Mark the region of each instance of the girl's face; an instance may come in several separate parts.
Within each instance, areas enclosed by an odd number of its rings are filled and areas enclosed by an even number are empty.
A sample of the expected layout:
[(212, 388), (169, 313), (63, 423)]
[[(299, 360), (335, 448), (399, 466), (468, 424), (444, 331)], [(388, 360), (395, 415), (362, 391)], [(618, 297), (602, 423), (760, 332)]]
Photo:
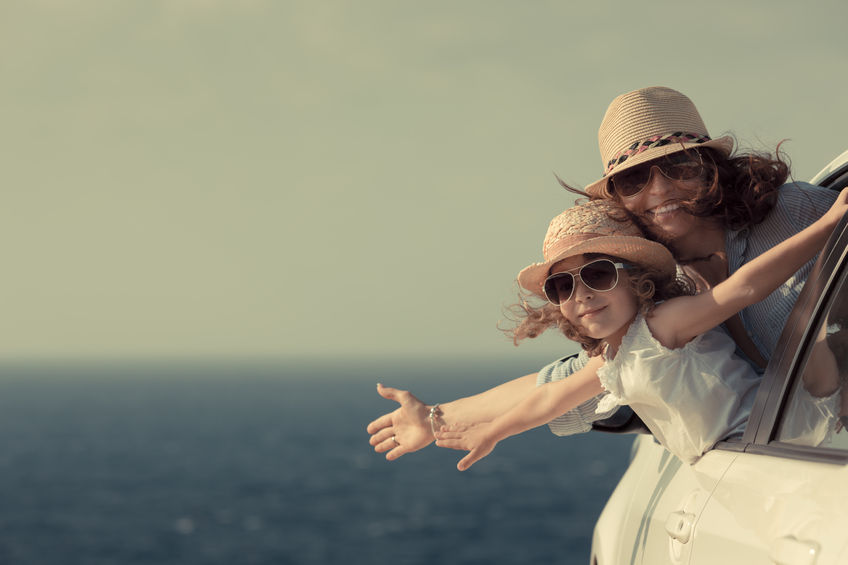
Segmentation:
[[(671, 163), (665, 158), (648, 162), (613, 176), (611, 186), (617, 200), (628, 210), (640, 218), (645, 227), (659, 240), (674, 243), (696, 234), (706, 220), (692, 215), (680, 206), (680, 202), (692, 197), (705, 181), (704, 170), (700, 164), (682, 153)], [(615, 186), (618, 179), (621, 187)]]
[[(586, 286), (580, 277), (576, 277), (573, 293), (568, 300), (560, 303), (560, 308), (562, 315), (585, 335), (595, 339), (602, 339), (616, 349), (638, 310), (637, 299), (630, 287), (629, 278), (625, 270), (618, 269), (618, 284), (610, 291), (595, 291)], [(555, 263), (550, 271), (551, 275), (562, 272), (570, 272), (577, 276), (580, 267), (599, 258), (595, 256), (578, 255)], [(617, 259), (610, 258), (614, 263)]]

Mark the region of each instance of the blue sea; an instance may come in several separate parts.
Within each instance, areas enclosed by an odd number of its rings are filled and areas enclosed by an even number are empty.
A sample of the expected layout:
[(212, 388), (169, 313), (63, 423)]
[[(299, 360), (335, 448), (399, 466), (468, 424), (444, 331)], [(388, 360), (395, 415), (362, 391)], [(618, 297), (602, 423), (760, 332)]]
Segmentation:
[(389, 463), (368, 445), (366, 423), (395, 406), (375, 393), (376, 382), (408, 388), (430, 403), (476, 392), (533, 369), (527, 366), (460, 362), (337, 361), (261, 362), (118, 361), (102, 362), (6, 362), (0, 370), (0, 563), (16, 565), (255, 564), (587, 564), (593, 524), (626, 465), (633, 437), (594, 433), (558, 439), (544, 428), (502, 442), (491, 455), (463, 474), (454, 468), (461, 453), (431, 447)]

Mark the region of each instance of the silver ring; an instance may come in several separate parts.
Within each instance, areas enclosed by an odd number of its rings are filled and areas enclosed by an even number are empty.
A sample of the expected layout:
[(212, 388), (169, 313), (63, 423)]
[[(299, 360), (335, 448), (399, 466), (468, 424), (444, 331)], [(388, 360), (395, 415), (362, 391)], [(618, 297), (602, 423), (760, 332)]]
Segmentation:
[(391, 438), (391, 439), (395, 444), (397, 446), (401, 445), (400, 444), (397, 440), (395, 435), (394, 434)]

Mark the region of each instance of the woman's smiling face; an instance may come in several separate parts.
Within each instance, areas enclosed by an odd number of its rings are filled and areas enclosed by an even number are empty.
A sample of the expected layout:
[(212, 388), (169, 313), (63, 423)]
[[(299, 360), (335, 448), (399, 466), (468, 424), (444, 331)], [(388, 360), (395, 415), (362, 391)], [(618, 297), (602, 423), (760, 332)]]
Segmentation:
[[(640, 165), (625, 173), (631, 177), (642, 177), (647, 179), (638, 191), (631, 195), (616, 193), (616, 199), (629, 211), (638, 217), (648, 231), (660, 241), (674, 243), (693, 235), (709, 221), (695, 216), (681, 206), (681, 202), (692, 198), (706, 181), (703, 174), (690, 178), (674, 179), (663, 173), (664, 159), (658, 159)], [(612, 181), (614, 187), (615, 176)]]

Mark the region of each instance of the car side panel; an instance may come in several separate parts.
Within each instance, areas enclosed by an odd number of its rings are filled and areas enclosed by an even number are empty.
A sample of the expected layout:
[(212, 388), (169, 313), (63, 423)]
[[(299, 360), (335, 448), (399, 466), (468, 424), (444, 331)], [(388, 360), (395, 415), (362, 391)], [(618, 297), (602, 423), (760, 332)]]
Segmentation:
[[(687, 531), (691, 534), (714, 488), (737, 454), (729, 451), (711, 451), (692, 466), (683, 463), (655, 442), (649, 435), (639, 437), (637, 454), (598, 520), (593, 541), (593, 553), (599, 565), (623, 564), (634, 565), (688, 564), (693, 539), (685, 539)], [(681, 526), (674, 540), (668, 531), (669, 524), (672, 528)]]
[(845, 525), (848, 521), (848, 466), (763, 455), (744, 453), (738, 456), (714, 491), (697, 525), (691, 561), (692, 565), (720, 564), (725, 565), (748, 565), (781, 563), (793, 564), (837, 565), (845, 544)]
[(651, 479), (644, 476), (652, 466), (650, 462), (654, 457), (656, 450), (652, 450), (649, 444), (654, 444), (650, 436), (639, 435), (634, 438), (634, 457), (606, 504), (594, 528), (591, 553), (593, 565), (612, 565), (622, 563), (631, 563), (634, 544), (630, 541), (636, 538), (639, 527), (638, 521), (630, 518), (640, 514), (640, 494)]

